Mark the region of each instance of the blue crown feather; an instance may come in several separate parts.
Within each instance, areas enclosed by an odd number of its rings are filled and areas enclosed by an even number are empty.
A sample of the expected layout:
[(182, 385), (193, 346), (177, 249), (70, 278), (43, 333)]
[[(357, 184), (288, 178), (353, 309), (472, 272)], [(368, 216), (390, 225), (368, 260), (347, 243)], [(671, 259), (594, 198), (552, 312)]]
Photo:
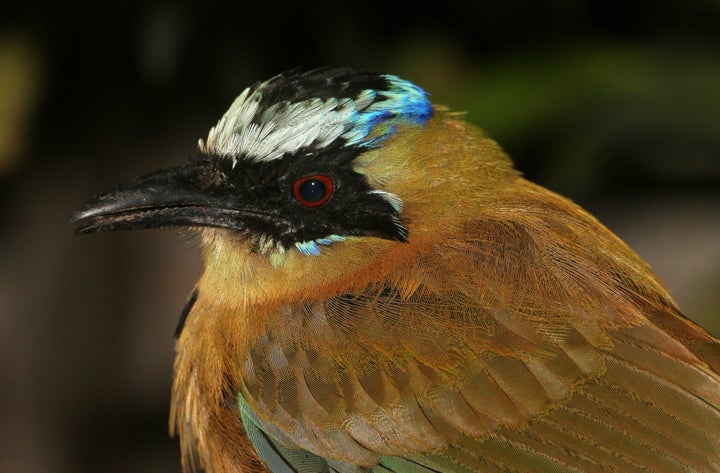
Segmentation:
[(394, 75), (382, 75), (387, 81), (389, 88), (381, 92), (375, 91), (367, 91), (381, 96), (381, 100), (375, 100), (366, 109), (357, 110), (352, 120), (353, 126), (342, 137), (347, 139), (347, 145), (360, 144), (366, 146), (376, 146), (394, 134), (396, 126), (388, 126), (385, 131), (368, 141), (364, 141), (371, 133), (377, 124), (392, 120), (405, 121), (420, 125), (428, 121), (432, 115), (432, 107), (426, 92), (419, 87)]

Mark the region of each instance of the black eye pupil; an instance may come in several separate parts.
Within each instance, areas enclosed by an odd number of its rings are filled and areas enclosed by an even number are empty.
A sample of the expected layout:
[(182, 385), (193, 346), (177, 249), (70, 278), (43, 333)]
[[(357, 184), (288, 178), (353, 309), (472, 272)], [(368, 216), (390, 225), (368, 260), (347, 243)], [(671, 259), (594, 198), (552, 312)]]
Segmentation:
[(325, 195), (327, 191), (324, 183), (319, 180), (315, 179), (309, 179), (300, 184), (299, 189), (299, 193), (301, 197), (305, 200), (309, 202), (316, 202), (321, 200)]
[(299, 178), (295, 181), (292, 188), (293, 195), (297, 202), (305, 207), (312, 208), (319, 207), (325, 204), (330, 198), (334, 191), (334, 183), (330, 177), (322, 174), (318, 174)]

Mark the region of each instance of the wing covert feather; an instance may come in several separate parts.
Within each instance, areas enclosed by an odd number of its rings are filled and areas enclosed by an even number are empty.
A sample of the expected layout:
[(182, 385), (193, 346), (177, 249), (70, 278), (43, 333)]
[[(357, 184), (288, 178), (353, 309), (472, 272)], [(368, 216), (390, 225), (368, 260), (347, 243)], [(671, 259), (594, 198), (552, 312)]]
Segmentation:
[[(418, 279), (412, 282), (387, 280), (339, 297), (288, 308), (268, 330), (268, 336), (253, 346), (243, 394), (260, 417), (273, 418), (290, 440), (325, 455), (370, 467), (385, 458), (405, 457), (438, 471), (603, 471), (608, 469), (670, 471), (720, 470), (717, 448), (720, 443), (720, 379), (712, 364), (720, 358), (717, 340), (682, 317), (642, 261), (631, 253), (618, 263), (616, 256), (574, 248), (575, 236), (549, 246), (537, 244), (525, 227), (506, 222), (482, 222), (467, 240), (453, 240), (436, 260), (418, 259), (420, 268), (408, 268), (404, 277)], [(650, 282), (628, 284), (641, 274)], [(570, 234), (581, 235), (588, 228), (570, 228)]]

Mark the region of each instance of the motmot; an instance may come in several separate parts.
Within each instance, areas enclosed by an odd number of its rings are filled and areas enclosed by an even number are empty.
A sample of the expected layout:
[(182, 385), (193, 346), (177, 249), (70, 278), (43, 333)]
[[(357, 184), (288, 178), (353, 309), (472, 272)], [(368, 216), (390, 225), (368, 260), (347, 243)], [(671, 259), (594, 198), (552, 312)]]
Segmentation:
[(461, 114), (431, 103), (422, 87), (394, 75), (344, 68), (324, 68), (288, 71), (244, 90), (200, 144), (197, 157), (182, 165), (152, 172), (95, 196), (74, 214), (78, 233), (178, 226), (197, 234), (205, 268), (184, 309), (176, 333), (176, 351), (170, 413), (170, 433), (179, 437), (184, 471), (215, 473), (256, 472), (343, 473), (720, 471), (720, 341), (684, 316), (650, 266), (594, 217), (568, 199), (523, 178), (500, 146)]

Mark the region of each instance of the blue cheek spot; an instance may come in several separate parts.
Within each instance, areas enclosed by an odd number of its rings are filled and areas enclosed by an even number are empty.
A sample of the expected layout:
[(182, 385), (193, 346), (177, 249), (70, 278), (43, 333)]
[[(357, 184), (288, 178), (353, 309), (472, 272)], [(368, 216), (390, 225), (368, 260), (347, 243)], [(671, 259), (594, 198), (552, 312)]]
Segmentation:
[(346, 237), (340, 235), (336, 235), (332, 234), (334, 235), (329, 235), (328, 237), (322, 238), (315, 240), (315, 242), (321, 245), (328, 246), (335, 242), (345, 241)]
[(305, 242), (296, 242), (295, 245), (298, 251), (302, 254), (308, 256), (319, 256), (320, 252), (320, 248), (315, 241), (309, 241)]
[(320, 246), (318, 245), (328, 246), (336, 242), (346, 241), (344, 236), (332, 234), (332, 235), (312, 241), (300, 242), (295, 243), (295, 246), (300, 253), (307, 256), (320, 256)]

